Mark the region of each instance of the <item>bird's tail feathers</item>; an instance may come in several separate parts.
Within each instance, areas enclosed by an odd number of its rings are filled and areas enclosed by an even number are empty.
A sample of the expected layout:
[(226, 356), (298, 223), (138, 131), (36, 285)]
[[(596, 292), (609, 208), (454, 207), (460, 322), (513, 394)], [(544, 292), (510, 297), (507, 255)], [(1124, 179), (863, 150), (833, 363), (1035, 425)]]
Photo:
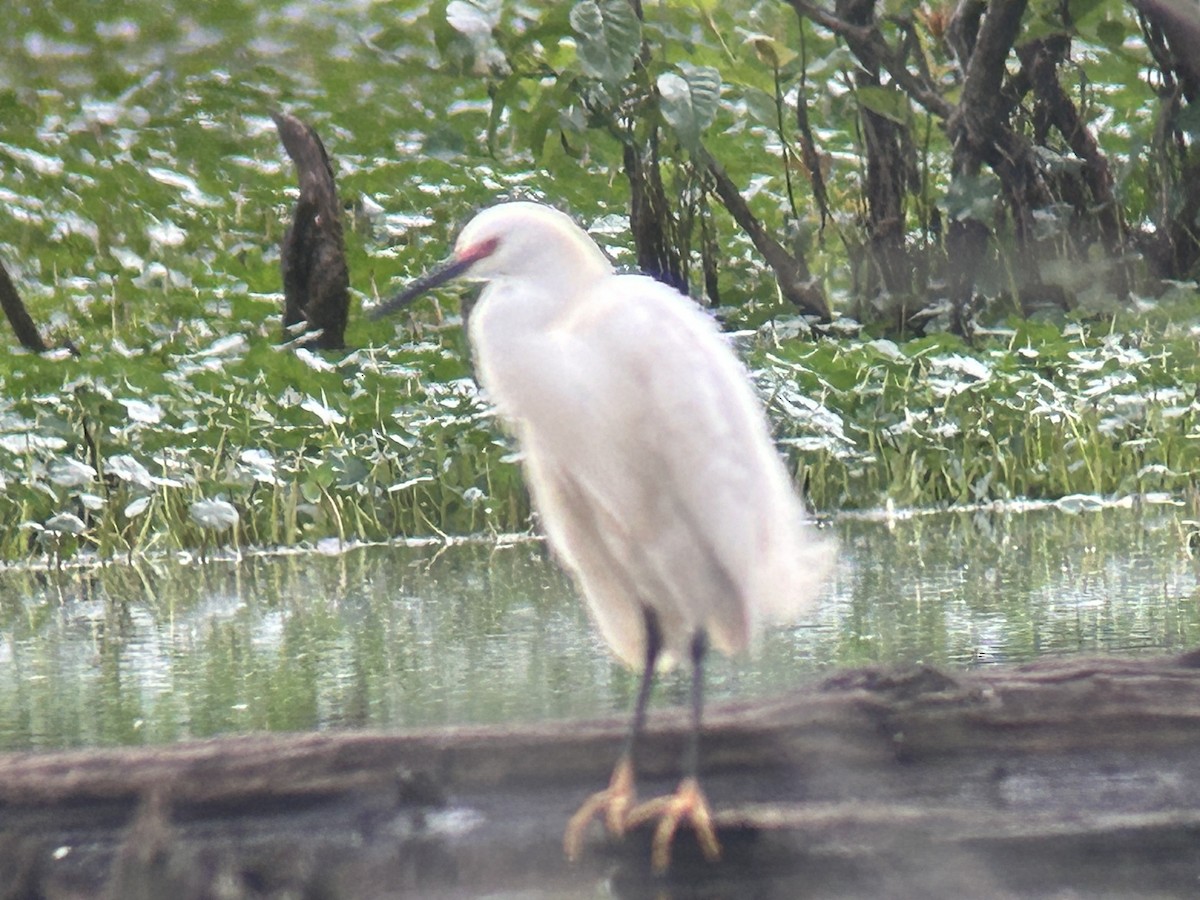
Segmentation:
[(791, 540), (780, 542), (767, 565), (758, 573), (755, 609), (757, 625), (794, 622), (804, 618), (814, 607), (836, 562), (837, 548), (835, 539), (820, 534), (815, 526), (807, 522), (798, 521)]

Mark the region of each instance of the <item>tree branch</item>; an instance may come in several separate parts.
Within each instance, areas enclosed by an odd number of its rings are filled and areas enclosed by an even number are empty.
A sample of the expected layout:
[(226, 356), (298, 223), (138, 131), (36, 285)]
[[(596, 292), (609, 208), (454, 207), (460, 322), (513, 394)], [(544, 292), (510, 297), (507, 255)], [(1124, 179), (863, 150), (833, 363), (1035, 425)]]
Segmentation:
[(822, 290), (810, 273), (804, 260), (789, 253), (766, 229), (753, 213), (735, 184), (721, 165), (702, 147), (697, 158), (706, 168), (713, 180), (715, 193), (737, 223), (747, 234), (774, 272), (781, 291), (785, 298), (803, 312), (814, 315), (824, 322), (830, 319), (830, 309)]
[(854, 25), (806, 0), (788, 0), (799, 16), (806, 18), (866, 50), (904, 91), (917, 103), (929, 112), (943, 119), (949, 118), (955, 107), (939, 93), (937, 86), (909, 70), (904, 61), (904, 55), (891, 47), (883, 37), (876, 26), (860, 26)]
[(43, 353), (49, 349), (42, 339), (35, 324), (2, 262), (0, 262), (0, 305), (8, 319), (19, 342), (26, 348), (34, 352)]

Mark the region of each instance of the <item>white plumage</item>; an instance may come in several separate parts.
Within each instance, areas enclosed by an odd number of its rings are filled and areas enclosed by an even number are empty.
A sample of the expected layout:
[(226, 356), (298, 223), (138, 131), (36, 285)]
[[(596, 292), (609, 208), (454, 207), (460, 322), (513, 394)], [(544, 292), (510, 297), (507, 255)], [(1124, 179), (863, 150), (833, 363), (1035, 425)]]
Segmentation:
[(497, 247), (465, 273), (488, 282), (472, 314), (469, 331), (481, 382), (513, 429), (525, 456), (527, 481), (551, 545), (576, 578), (602, 635), (620, 658), (635, 667), (644, 659), (643, 605), (659, 615), (666, 656), (683, 657), (696, 629), (704, 628), (718, 650), (740, 652), (759, 623), (796, 618), (808, 608), (834, 555), (804, 520), (804, 510), (769, 436), (765, 417), (746, 372), (710, 318), (692, 300), (642, 275), (617, 274), (595, 244), (564, 213), (523, 201), (482, 211), (463, 231), (455, 247), (460, 254), (494, 240)]
[[(767, 421), (746, 372), (710, 317), (688, 298), (645, 276), (617, 273), (595, 243), (564, 214), (541, 204), (514, 201), (483, 210), (463, 229), (450, 262), (380, 310), (401, 305), (435, 284), (457, 276), (487, 282), (470, 318), (469, 330), (480, 381), (513, 431), (523, 452), (526, 480), (551, 546), (574, 577), (605, 640), (625, 663), (646, 668), (633, 727), (610, 789), (593, 797), (568, 828), (568, 852), (576, 851), (588, 819), (603, 807), (615, 831), (631, 820), (633, 752), (656, 662), (691, 658), (695, 667), (694, 712), (699, 731), (701, 660), (709, 642), (727, 654), (743, 650), (761, 622), (796, 618), (810, 606), (833, 559), (832, 545), (806, 523), (803, 505), (769, 436)], [(689, 818), (714, 856), (718, 845), (697, 783), (687, 798), (682, 784), (675, 810), (654, 809), (652, 815), (674, 816), (665, 839), (656, 838), (656, 861), (664, 865), (679, 818)]]

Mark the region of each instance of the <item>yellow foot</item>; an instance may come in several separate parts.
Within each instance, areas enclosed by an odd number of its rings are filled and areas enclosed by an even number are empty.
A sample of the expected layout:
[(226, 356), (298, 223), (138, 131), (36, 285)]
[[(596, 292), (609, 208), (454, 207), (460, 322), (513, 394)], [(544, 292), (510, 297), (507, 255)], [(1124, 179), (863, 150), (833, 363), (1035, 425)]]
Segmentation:
[(720, 847), (712, 822), (710, 809), (706, 798), (696, 778), (688, 777), (682, 781), (674, 794), (653, 799), (634, 808), (625, 819), (625, 828), (631, 828), (658, 818), (652, 844), (651, 862), (653, 871), (662, 875), (670, 866), (671, 846), (680, 824), (686, 820), (690, 823), (705, 856), (711, 862), (720, 858)]
[(564, 851), (567, 858), (572, 862), (578, 859), (582, 850), (585, 831), (593, 818), (603, 812), (608, 831), (616, 836), (622, 835), (626, 827), (626, 817), (635, 799), (633, 762), (628, 756), (623, 756), (615, 767), (608, 788), (591, 795), (569, 821), (564, 836)]

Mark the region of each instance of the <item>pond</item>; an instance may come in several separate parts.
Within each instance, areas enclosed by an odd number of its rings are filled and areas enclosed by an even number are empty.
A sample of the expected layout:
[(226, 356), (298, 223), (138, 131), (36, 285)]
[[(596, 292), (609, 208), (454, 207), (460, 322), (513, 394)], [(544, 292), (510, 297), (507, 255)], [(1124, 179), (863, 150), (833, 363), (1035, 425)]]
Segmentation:
[[(152, 559), (62, 570), (15, 568), (0, 571), (0, 750), (160, 742), (225, 733), (365, 727), (396, 728), (624, 714), (631, 704), (637, 678), (610, 658), (571, 587), (538, 540), (510, 539), (418, 546), (366, 546), (319, 552), (198, 560)], [(814, 613), (803, 623), (771, 629), (742, 659), (713, 658), (707, 677), (713, 700), (775, 695), (849, 665), (927, 663), (957, 668), (1081, 653), (1173, 652), (1200, 643), (1197, 568), (1187, 549), (1192, 529), (1184, 506), (1168, 502), (1107, 505), (1070, 497), (1054, 506), (1021, 510), (986, 509), (905, 516), (841, 516), (830, 525), (840, 544), (840, 565)], [(655, 702), (679, 705), (687, 695), (682, 677), (664, 677)]]

